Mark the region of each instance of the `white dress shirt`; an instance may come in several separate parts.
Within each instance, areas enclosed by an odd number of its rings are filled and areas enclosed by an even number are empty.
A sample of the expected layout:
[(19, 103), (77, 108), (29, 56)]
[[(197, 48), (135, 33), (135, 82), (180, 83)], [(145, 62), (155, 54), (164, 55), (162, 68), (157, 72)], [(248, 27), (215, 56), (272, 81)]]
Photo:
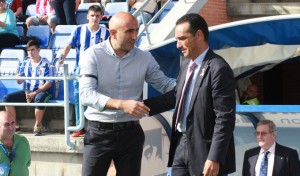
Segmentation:
[[(274, 143), (267, 151), (271, 152), (268, 155), (268, 169), (267, 176), (272, 176), (273, 172), (274, 162), (275, 154), (275, 150), (276, 144), (274, 141)], [(264, 150), (261, 148), (256, 164), (255, 169), (255, 175), (258, 176), (260, 175), (260, 170), (262, 159), (263, 159), (265, 150)]]

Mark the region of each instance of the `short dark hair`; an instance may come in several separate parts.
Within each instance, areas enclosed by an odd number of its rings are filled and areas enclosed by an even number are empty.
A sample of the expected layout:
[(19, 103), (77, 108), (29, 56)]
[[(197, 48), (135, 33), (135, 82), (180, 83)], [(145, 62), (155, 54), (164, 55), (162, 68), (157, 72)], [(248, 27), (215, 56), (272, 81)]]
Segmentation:
[(103, 14), (104, 16), (104, 11), (105, 11), (103, 6), (101, 5), (91, 5), (88, 10), (89, 13), (89, 11), (100, 12), (102, 16)]
[(189, 30), (188, 32), (194, 35), (195, 35), (198, 30), (201, 30), (203, 33), (206, 41), (208, 41), (209, 34), (208, 27), (208, 26), (206, 22), (203, 17), (196, 13), (191, 13), (183, 16), (177, 20), (176, 25), (178, 25), (187, 22), (190, 24)]
[(41, 48), (40, 47), (40, 42), (37, 40), (31, 40), (27, 43), (26, 48), (27, 49), (32, 46), (36, 46), (37, 49)]

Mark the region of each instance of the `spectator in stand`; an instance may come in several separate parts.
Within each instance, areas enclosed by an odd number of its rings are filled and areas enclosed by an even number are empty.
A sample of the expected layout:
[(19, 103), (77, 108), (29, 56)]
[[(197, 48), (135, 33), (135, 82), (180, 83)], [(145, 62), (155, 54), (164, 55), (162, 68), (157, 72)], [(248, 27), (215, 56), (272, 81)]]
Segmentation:
[(36, 4), (36, 0), (22, 0), (22, 3), (23, 13), (24, 11), (23, 15), (25, 15), (27, 8), (30, 4)]
[[(23, 62), (20, 67), (19, 73), (16, 77), (48, 77), (52, 75), (50, 67), (50, 62), (46, 58), (42, 58), (39, 53), (40, 49), (39, 42), (35, 40), (30, 40), (27, 44), (26, 49), (28, 54), (28, 58), (26, 58)], [(4, 102), (26, 102), (31, 103), (29, 102), (42, 103), (47, 102), (51, 98), (51, 94), (47, 91), (52, 85), (51, 80), (25, 80), (25, 90), (26, 91), (22, 90), (15, 92), (9, 94), (4, 97)], [(35, 109), (35, 123), (33, 131), (36, 137), (42, 135), (42, 120), (44, 113), (45, 107), (37, 106)], [(15, 107), (11, 106), (6, 106), (6, 111), (10, 113), (13, 117), (16, 122), (16, 111)], [(24, 82), (24, 80), (17, 80), (17, 83), (20, 84)]]
[[(159, 1), (154, 0), (150, 0), (149, 2), (144, 8), (141, 12), (143, 12), (144, 13), (145, 23), (149, 22), (153, 16), (156, 9), (157, 9), (158, 3)], [(130, 12), (132, 14), (138, 9), (140, 8), (145, 1), (146, 0), (128, 0), (127, 2), (131, 9)], [(139, 27), (142, 23), (143, 25), (142, 17), (141, 13), (139, 13), (137, 17), (136, 17), (138, 21)], [(168, 0), (161, 0), (161, 2), (165, 2)]]
[(50, 26), (51, 32), (52, 33), (53, 33), (57, 24), (58, 24), (54, 9), (51, 7), (49, 2), (47, 1), (49, 0), (37, 0), (36, 3), (36, 16), (32, 16), (28, 18), (27, 17), (26, 24), (28, 29), (29, 26), (36, 25), (44, 25), (48, 24)]
[(258, 91), (258, 87), (254, 84), (250, 84), (247, 88), (247, 90), (243, 92), (243, 94), (241, 98), (242, 102), (242, 104), (247, 105), (259, 105), (260, 103), (258, 99), (257, 100)]
[(76, 25), (75, 11), (76, 7), (76, 1), (74, 0), (49, 0), (51, 4), (51, 5), (54, 9), (57, 17), (57, 21), (59, 25)]
[[(80, 53), (81, 53), (91, 46), (99, 43), (105, 40), (109, 37), (109, 30), (105, 27), (100, 26), (99, 23), (101, 20), (104, 13), (104, 8), (101, 6), (97, 5), (93, 5), (89, 7), (88, 11), (87, 18), (89, 22), (86, 24), (81, 25), (77, 27), (71, 35), (69, 40), (67, 44), (64, 48), (62, 52), (58, 54), (61, 59), (60, 64), (63, 64), (64, 60), (68, 54), (71, 48), (76, 48), (78, 52), (77, 52), (75, 68), (74, 69), (74, 74), (75, 72), (78, 76), (79, 74), (78, 63), (79, 63)], [(79, 125), (79, 91), (78, 93), (79, 86), (78, 81), (74, 80), (74, 85), (75, 109), (76, 121), (76, 125)], [(72, 137), (77, 137), (85, 133), (85, 129), (79, 131), (75, 131), (72, 135)]]
[(13, 47), (18, 44), (19, 44), (20, 40), (19, 39), (19, 34), (16, 27), (16, 18), (14, 15), (14, 14), (11, 9), (6, 9), (6, 0), (0, 0), (0, 37), (1, 41), (0, 44), (0, 48)]
[(16, 0), (10, 1), (12, 0), (6, 0), (7, 6), (7, 8), (9, 8), (13, 11), (15, 16), (17, 17), (22, 14), (22, 4), (21, 0)]
[(0, 176), (28, 176), (29, 172), (28, 168), (31, 163), (31, 155), (29, 143), (27, 139), (23, 136), (15, 134), (15, 127), (16, 123), (14, 118), (7, 112), (3, 111), (0, 111), (0, 167)]

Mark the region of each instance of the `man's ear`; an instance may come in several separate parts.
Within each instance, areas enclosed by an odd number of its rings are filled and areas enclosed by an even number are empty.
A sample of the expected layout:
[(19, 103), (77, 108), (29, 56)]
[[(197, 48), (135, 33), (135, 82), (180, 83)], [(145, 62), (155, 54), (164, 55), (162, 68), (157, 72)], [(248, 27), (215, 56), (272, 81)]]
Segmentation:
[(109, 29), (110, 35), (113, 39), (114, 38), (117, 32), (115, 29)]

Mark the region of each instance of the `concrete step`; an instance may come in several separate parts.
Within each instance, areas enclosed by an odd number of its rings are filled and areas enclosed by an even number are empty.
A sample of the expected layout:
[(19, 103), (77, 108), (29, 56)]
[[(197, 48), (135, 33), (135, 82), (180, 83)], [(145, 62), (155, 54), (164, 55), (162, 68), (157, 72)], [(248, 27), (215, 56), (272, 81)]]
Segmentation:
[[(82, 165), (83, 151), (83, 137), (73, 138), (72, 137), (72, 141), (76, 141), (76, 148), (72, 149), (67, 146), (66, 147), (65, 138), (64, 134), (54, 133), (46, 133), (42, 136), (35, 136), (31, 133), (22, 133), (28, 140), (30, 144), (32, 161), (29, 168), (30, 176), (81, 176)], [(112, 176), (116, 175), (113, 163), (112, 163), (108, 175)]]

